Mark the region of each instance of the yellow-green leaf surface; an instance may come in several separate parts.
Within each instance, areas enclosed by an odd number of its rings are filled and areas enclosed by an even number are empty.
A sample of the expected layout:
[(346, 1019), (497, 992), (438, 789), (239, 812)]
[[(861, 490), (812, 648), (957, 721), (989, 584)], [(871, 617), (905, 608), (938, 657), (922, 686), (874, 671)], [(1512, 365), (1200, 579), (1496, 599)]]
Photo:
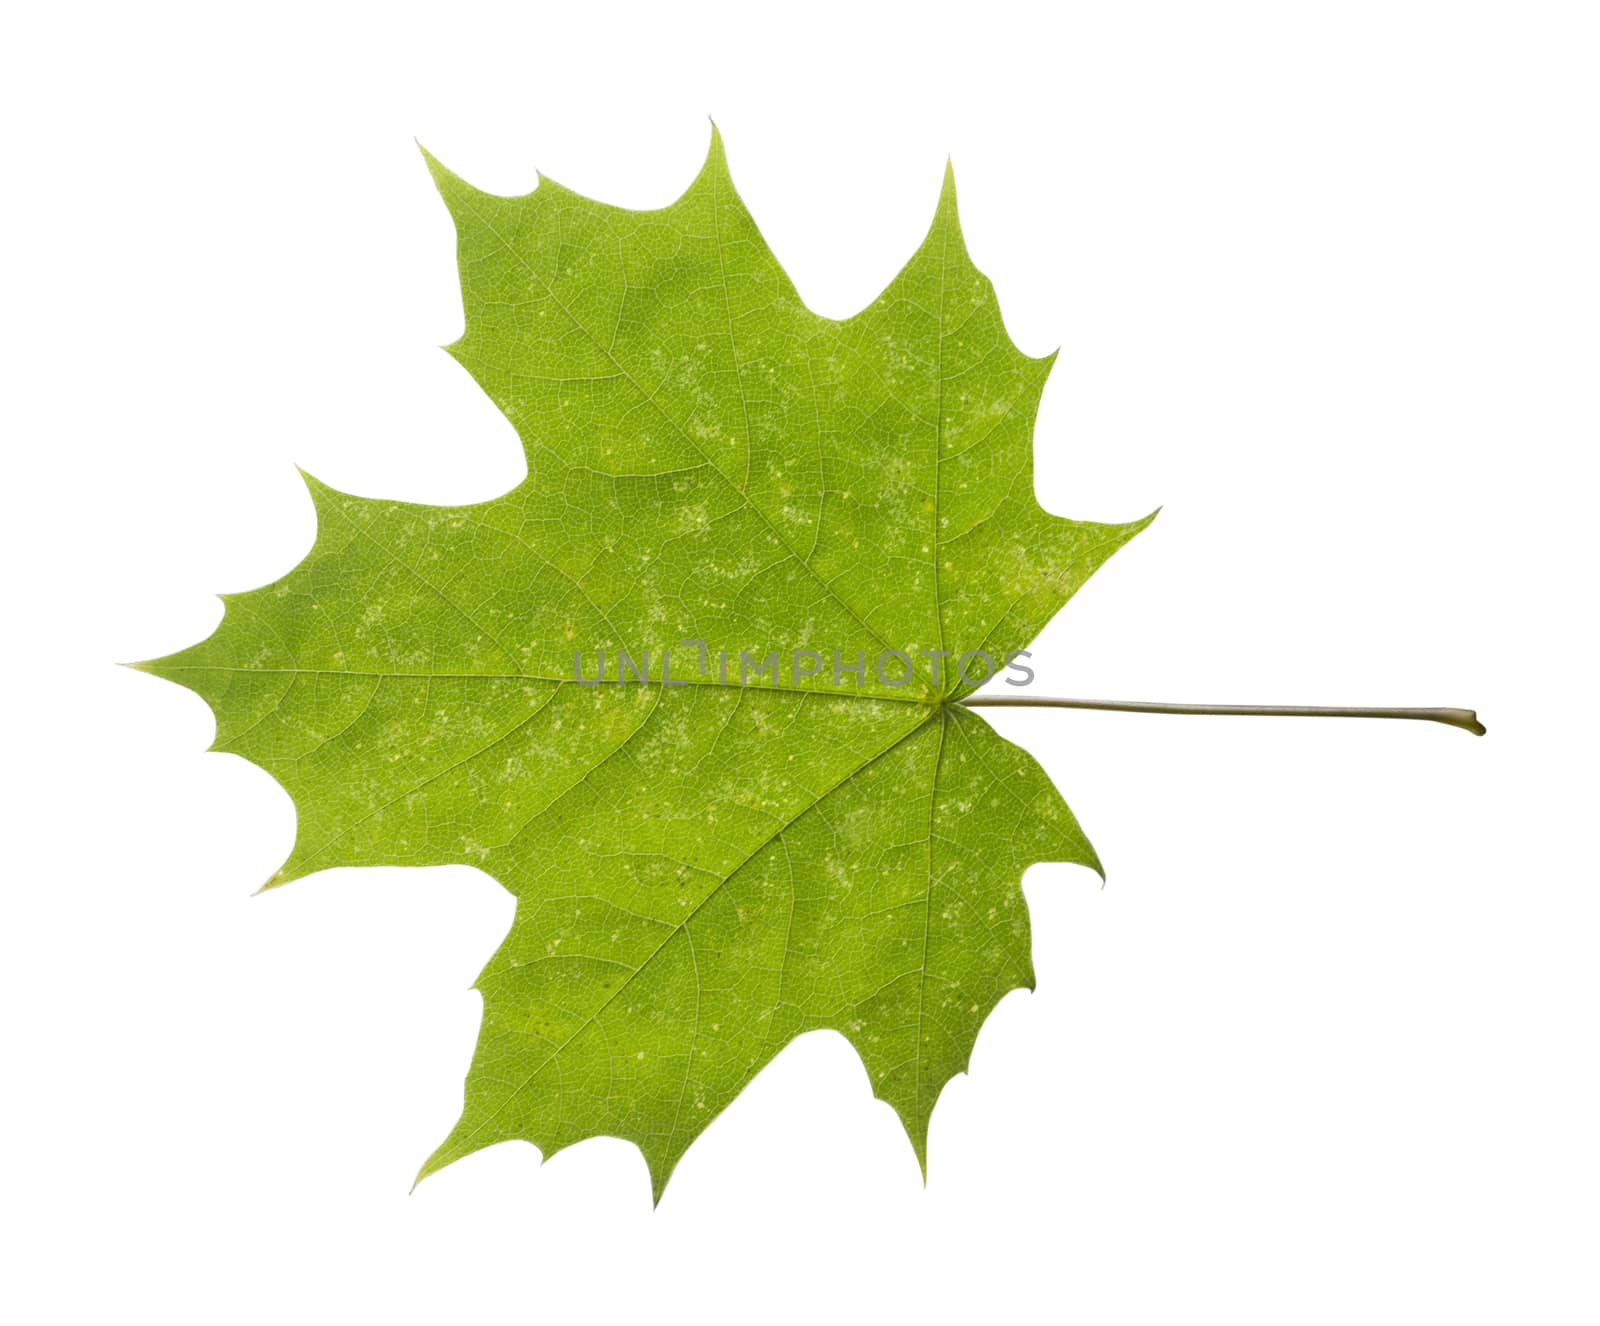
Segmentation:
[[(706, 164), (680, 200), (658, 211), (624, 211), (544, 181), (521, 198), (483, 194), (428, 158), (458, 231), (467, 330), (450, 349), (513, 423), (525, 449), (528, 477), (504, 497), (468, 507), (420, 506), (346, 495), (308, 478), (319, 530), (307, 559), (273, 585), (227, 597), (223, 622), (207, 641), (143, 667), (198, 691), (215, 711), (218, 749), (247, 757), (283, 783), (299, 811), (296, 844), (270, 886), (331, 866), (472, 864), (498, 879), (518, 900), (512, 929), (477, 981), (485, 1009), (460, 1121), (423, 1166), (423, 1175), (494, 1142), (524, 1138), (548, 1155), (590, 1135), (624, 1136), (643, 1150), (657, 1197), (687, 1146), (789, 1040), (810, 1029), (835, 1028), (859, 1050), (875, 1092), (900, 1114), (923, 1167), (929, 1117), (945, 1081), (965, 1068), (980, 1025), (1004, 993), (1033, 982), (1022, 874), (1035, 861), (1099, 864), (1071, 813), (1037, 763), (958, 702), (973, 686), (953, 666), (969, 650), (999, 659), (1026, 645), (1092, 571), (1145, 524), (1097, 525), (1047, 515), (1032, 492), (1032, 423), (1051, 360), (1026, 357), (1007, 338), (991, 286), (967, 256), (948, 171), (927, 239), (870, 308), (841, 323), (807, 310), (740, 200), (715, 133)], [(650, 656), (649, 684), (618, 680), (619, 652)]]

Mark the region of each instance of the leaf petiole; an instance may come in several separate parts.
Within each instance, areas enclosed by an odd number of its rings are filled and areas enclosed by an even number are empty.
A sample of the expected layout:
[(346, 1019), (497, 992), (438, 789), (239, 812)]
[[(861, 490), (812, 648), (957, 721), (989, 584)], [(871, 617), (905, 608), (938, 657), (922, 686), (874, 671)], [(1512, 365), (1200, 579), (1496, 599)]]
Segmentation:
[(1182, 704), (1156, 702), (1095, 700), (1049, 697), (987, 696), (979, 694), (959, 701), (968, 707), (1037, 707), (1165, 714), (1397, 719), (1439, 722), (1481, 736), (1487, 732), (1472, 709), (1446, 707), (1350, 707)]

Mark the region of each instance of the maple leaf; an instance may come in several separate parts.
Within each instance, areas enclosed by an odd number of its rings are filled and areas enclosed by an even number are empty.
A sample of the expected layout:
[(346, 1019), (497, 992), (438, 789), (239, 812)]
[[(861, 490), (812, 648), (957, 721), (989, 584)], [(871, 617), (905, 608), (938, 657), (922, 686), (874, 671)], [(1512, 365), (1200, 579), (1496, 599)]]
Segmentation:
[[(644, 1152), (657, 1199), (685, 1148), (787, 1042), (813, 1028), (840, 1031), (860, 1052), (873, 1088), (902, 1118), (925, 1174), (929, 1114), (1001, 996), (1034, 983), (1021, 875), (1034, 862), (1099, 863), (1073, 816), (1037, 763), (959, 702), (983, 678), (962, 673), (1023, 647), (1096, 568), (1149, 521), (1095, 525), (1046, 514), (1032, 492), (1032, 424), (1052, 359), (1024, 356), (1006, 336), (992, 288), (967, 256), (948, 170), (928, 238), (870, 308), (841, 322), (808, 311), (738, 198), (715, 130), (706, 164), (680, 200), (660, 210), (630, 211), (594, 202), (543, 178), (525, 197), (489, 196), (427, 158), (458, 231), (466, 332), (449, 350), (513, 422), (525, 447), (528, 477), (502, 498), (461, 508), (417, 505), (343, 495), (307, 476), (319, 523), (313, 551), (279, 582), (225, 599), (225, 618), (207, 641), (143, 667), (198, 691), (217, 717), (216, 749), (247, 757), (286, 787), (299, 812), (295, 846), (268, 888), (331, 866), (474, 864), (517, 898), (512, 929), (477, 981), (485, 1009), (461, 1118), (418, 1177), (491, 1143), (525, 1138), (547, 1156), (589, 1135), (624, 1136)], [(647, 686), (621, 668), (622, 653), (650, 668)]]

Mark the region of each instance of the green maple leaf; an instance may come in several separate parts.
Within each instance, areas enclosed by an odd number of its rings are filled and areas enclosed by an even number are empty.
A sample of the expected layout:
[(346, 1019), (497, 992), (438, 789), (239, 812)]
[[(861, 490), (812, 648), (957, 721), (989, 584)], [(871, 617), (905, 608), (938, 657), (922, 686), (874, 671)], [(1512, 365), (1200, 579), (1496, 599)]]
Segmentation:
[[(1022, 649), (1097, 567), (1148, 522), (1094, 525), (1046, 514), (1032, 492), (1032, 420), (1052, 361), (1020, 354), (962, 240), (949, 172), (926, 241), (871, 307), (841, 323), (807, 310), (737, 195), (716, 133), (704, 168), (677, 203), (653, 212), (607, 207), (543, 179), (526, 197), (492, 197), (428, 161), (457, 226), (467, 330), (449, 349), (514, 423), (526, 451), (528, 477), (498, 500), (443, 508), (353, 497), (307, 478), (319, 522), (314, 550), (279, 582), (225, 599), (225, 618), (208, 641), (142, 667), (195, 689), (215, 711), (218, 749), (243, 756), (279, 779), (299, 811), (295, 847), (269, 888), (331, 866), (473, 864), (516, 895), (512, 929), (477, 981), (485, 1009), (461, 1119), (420, 1173), (509, 1138), (532, 1141), (546, 1155), (594, 1134), (627, 1137), (645, 1154), (657, 1197), (689, 1144), (790, 1039), (813, 1028), (837, 1029), (859, 1050), (875, 1093), (898, 1111), (925, 1171), (928, 1118), (945, 1082), (965, 1068), (980, 1025), (1003, 994), (1034, 983), (1021, 875), (1034, 862), (1099, 863), (1073, 816), (1037, 763), (958, 701), (974, 688), (953, 666), (964, 652)], [(616, 684), (615, 657), (666, 650), (677, 686)], [(718, 665), (742, 652), (780, 665), (745, 686)], [(609, 657), (606, 685), (575, 681), (573, 651)]]

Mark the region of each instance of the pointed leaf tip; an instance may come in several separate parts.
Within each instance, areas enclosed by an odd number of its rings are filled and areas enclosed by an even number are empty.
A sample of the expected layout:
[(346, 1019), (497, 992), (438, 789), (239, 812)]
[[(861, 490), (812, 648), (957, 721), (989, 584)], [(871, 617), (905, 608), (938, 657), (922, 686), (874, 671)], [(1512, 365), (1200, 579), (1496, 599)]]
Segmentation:
[(426, 146), (419, 139), (413, 138), (414, 143), (424, 160), (426, 165), (434, 179), (438, 181), (445, 177), (450, 177), (452, 174)]
[(702, 173), (716, 169), (726, 178), (729, 174), (724, 140), (716, 123), (708, 117), (711, 132)]
[(947, 156), (941, 184), (941, 206), (947, 205), (952, 209), (956, 208), (957, 199), (955, 178), (952, 158)]
[(462, 210), (467, 200), (483, 198), (487, 196), (445, 165), (418, 140), (417, 146), (423, 157), (437, 191), (456, 222), (459, 231), (463, 225)]
[(954, 245), (950, 251), (957, 254), (966, 254), (965, 242), (961, 227), (952, 159), (947, 157), (934, 217), (929, 229), (929, 240), (933, 240), (935, 236), (940, 236), (939, 242), (941, 246)]
[(287, 874), (285, 868), (281, 867), (276, 871), (249, 896), (255, 897), (277, 889), (292, 881), (292, 877)]

